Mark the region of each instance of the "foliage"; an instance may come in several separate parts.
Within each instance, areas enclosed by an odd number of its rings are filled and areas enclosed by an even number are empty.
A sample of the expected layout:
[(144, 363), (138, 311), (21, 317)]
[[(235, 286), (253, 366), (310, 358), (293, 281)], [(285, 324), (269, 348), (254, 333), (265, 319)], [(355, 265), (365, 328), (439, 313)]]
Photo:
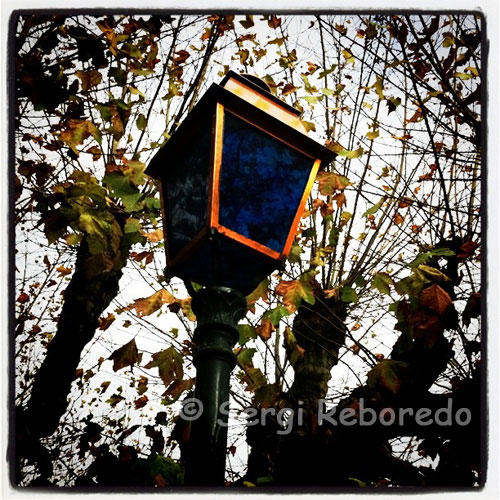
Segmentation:
[[(414, 426), (393, 432), (381, 428), (355, 435), (347, 428), (320, 428), (312, 416), (322, 398), (332, 407), (358, 408), (361, 396), (377, 409), (426, 404), (451, 396), (479, 414), (476, 391), (481, 365), (481, 225), (481, 18), (474, 15), (348, 15), (344, 16), (210, 15), (20, 15), (16, 24), (15, 111), (16, 324), (16, 407), (20, 413), (18, 429), (34, 431), (28, 415), (54, 388), (43, 384), (43, 366), (53, 361), (57, 337), (77, 341), (82, 325), (60, 320), (74, 295), (80, 309), (96, 319), (89, 338), (73, 356), (62, 355), (53, 362), (75, 367), (71, 392), (46, 409), (57, 422), (50, 432), (29, 438), (20, 431), (17, 476), (20, 485), (133, 485), (165, 487), (184, 481), (179, 461), (190, 433), (178, 424), (179, 403), (193, 386), (192, 352), (195, 320), (185, 286), (178, 280), (164, 280), (159, 196), (155, 185), (144, 173), (145, 166), (212, 82), (218, 82), (230, 69), (262, 76), (274, 94), (300, 110), (308, 133), (336, 153), (336, 159), (319, 174), (285, 267), (262, 282), (247, 298), (248, 313), (239, 331), (231, 417), (235, 423), (245, 408), (297, 408), (299, 400), (305, 401), (306, 423), (281, 441), (277, 456), (276, 428), (235, 426), (230, 435), (227, 481), (253, 487), (274, 484), (374, 486), (403, 485), (474, 485), (482, 481), (476, 430), (465, 436), (456, 430), (423, 432)], [(93, 292), (105, 277), (110, 301), (98, 303)], [(247, 470), (241, 465), (245, 439), (251, 447)], [(78, 294), (75, 283), (82, 279), (88, 286)], [(363, 460), (348, 450), (365, 449)]]

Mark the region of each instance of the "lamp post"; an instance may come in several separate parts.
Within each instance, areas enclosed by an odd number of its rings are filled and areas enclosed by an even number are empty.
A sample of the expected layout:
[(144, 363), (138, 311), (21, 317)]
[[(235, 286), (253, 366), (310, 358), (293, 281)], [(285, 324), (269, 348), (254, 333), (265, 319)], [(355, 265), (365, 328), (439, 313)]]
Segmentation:
[(230, 71), (220, 84), (212, 85), (173, 135), (151, 161), (145, 172), (158, 180), (161, 198), (168, 272), (183, 279), (191, 293), (191, 281), (205, 286), (193, 295), (192, 308), (197, 317), (197, 326), (194, 334), (196, 377), (195, 399), (201, 402), (203, 409), (200, 417), (191, 423), (190, 448), (186, 473), (186, 485), (224, 485), (227, 433), (227, 416), (221, 405), (229, 401), (229, 379), (236, 362), (233, 348), (238, 338), (237, 324), (246, 312), (245, 296), (282, 263), (289, 253), (305, 204), (320, 166), (332, 160), (334, 153), (309, 138), (296, 110), (271, 94), (266, 84), (255, 77), (239, 75)]

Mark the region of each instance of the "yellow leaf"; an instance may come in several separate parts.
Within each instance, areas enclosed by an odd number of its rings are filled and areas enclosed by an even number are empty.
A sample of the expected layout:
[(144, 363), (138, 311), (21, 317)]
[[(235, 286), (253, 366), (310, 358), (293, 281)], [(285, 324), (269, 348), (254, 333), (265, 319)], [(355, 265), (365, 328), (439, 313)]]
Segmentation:
[(157, 242), (161, 241), (163, 238), (163, 233), (162, 229), (158, 229), (150, 233), (145, 233), (144, 236), (150, 241), (154, 243)]
[(65, 276), (71, 274), (72, 272), (72, 268), (67, 268), (62, 265), (55, 269), (59, 272), (61, 276)]
[(163, 304), (171, 304), (177, 302), (177, 299), (165, 289), (161, 289), (149, 297), (136, 299), (133, 303), (127, 306), (119, 312), (134, 309), (139, 317), (147, 316), (153, 313), (162, 307)]

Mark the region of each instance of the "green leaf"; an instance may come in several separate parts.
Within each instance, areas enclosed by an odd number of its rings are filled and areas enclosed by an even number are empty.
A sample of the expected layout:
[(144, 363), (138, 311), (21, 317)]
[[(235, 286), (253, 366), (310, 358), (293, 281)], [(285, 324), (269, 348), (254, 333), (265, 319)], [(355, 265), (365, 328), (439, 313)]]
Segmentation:
[(355, 285), (358, 287), (363, 287), (366, 285), (366, 281), (364, 277), (361, 274), (357, 276), (355, 280)]
[(379, 135), (379, 129), (367, 133), (366, 136), (369, 140), (373, 140), (377, 138)]
[(393, 393), (397, 393), (401, 384), (401, 380), (408, 368), (408, 363), (387, 359), (380, 362), (368, 372), (367, 379), (369, 387), (373, 389), (378, 387), (382, 387)]
[(108, 185), (111, 189), (112, 195), (121, 199), (124, 205), (126, 211), (130, 212), (138, 210), (141, 208), (139, 201), (143, 196), (137, 187), (133, 185), (128, 177), (122, 174), (114, 172), (103, 177), (103, 183)]
[(364, 151), (362, 147), (356, 150), (350, 150), (344, 149), (336, 153), (340, 156), (346, 157), (349, 159), (354, 159), (359, 158), (363, 155)]
[(383, 204), (385, 200), (385, 198), (381, 198), (379, 202), (378, 202), (374, 205), (368, 209), (363, 213), (362, 217), (366, 217), (375, 213), (380, 209)]
[(297, 263), (301, 261), (301, 255), (303, 252), (302, 247), (298, 244), (296, 240), (294, 240), (288, 256), (289, 261), (292, 263)]
[(109, 71), (109, 74), (115, 81), (119, 86), (125, 86), (127, 81), (127, 72), (117, 67), (111, 67)]
[(315, 104), (320, 102), (323, 98), (325, 96), (301, 96), (299, 98), (304, 100), (311, 104)]
[(351, 477), (349, 477), (348, 480), (355, 482), (358, 486), (363, 487), (367, 487), (367, 484), (363, 481), (359, 479)]
[(318, 74), (318, 78), (320, 79), (323, 78), (334, 71), (337, 67), (338, 66), (334, 64), (328, 69), (326, 69), (322, 71)]
[(142, 131), (143, 130), (146, 128), (148, 121), (144, 114), (140, 113), (136, 121), (136, 125), (138, 129)]
[(255, 329), (255, 328), (248, 324), (239, 324), (238, 326), (239, 338), (239, 345), (242, 346), (251, 339), (256, 339), (257, 337), (257, 333)]
[(109, 249), (115, 251), (119, 248), (122, 233), (118, 224), (113, 218), (111, 223), (104, 218), (102, 213), (92, 213), (87, 211), (80, 215), (76, 226), (87, 235), (87, 242), (91, 253), (95, 255), (104, 252)]
[(421, 271), (424, 274), (425, 278), (426, 278), (432, 281), (436, 280), (441, 281), (450, 281), (450, 278), (443, 273), (441, 271), (434, 267), (422, 264), (420, 265), (419, 265), (417, 269)]
[(382, 100), (385, 98), (384, 95), (383, 91), (384, 87), (383, 88), (383, 83), (382, 76), (381, 78), (378, 74), (376, 77), (376, 81), (373, 85), (373, 87), (375, 90), (380, 100)]
[(255, 355), (256, 349), (254, 348), (244, 348), (246, 349), (241, 349), (237, 357), (237, 361), (240, 366), (243, 367), (252, 366), (252, 360), (254, 353)]
[(130, 233), (139, 232), (142, 230), (142, 226), (139, 220), (132, 218), (128, 218), (126, 221), (124, 229), (125, 234), (126, 233)]
[(159, 375), (167, 388), (174, 380), (182, 380), (183, 376), (183, 362), (181, 354), (172, 346), (158, 353), (153, 354), (152, 360), (144, 367), (148, 369), (155, 367), (158, 367)]
[(343, 302), (350, 303), (357, 303), (358, 301), (358, 297), (356, 291), (352, 287), (348, 286), (345, 286), (340, 289), (340, 297)]
[(388, 274), (383, 272), (380, 272), (375, 274), (371, 284), (372, 288), (374, 288), (387, 295), (390, 295), (390, 285), (394, 285), (394, 281), (392, 279)]
[(131, 366), (140, 362), (142, 358), (142, 353), (139, 353), (136, 344), (135, 339), (132, 340), (120, 348), (116, 350), (112, 353), (108, 359), (114, 360), (113, 369), (115, 372), (127, 366)]
[(139, 48), (137, 46), (130, 43), (126, 43), (121, 48), (122, 52), (132, 58), (139, 59), (141, 58), (141, 52)]
[(271, 309), (265, 313), (262, 317), (262, 319), (269, 319), (274, 326), (278, 325), (278, 324), (282, 318), (287, 316), (291, 314), (291, 313), (286, 307), (282, 306), (278, 306), (275, 308)]

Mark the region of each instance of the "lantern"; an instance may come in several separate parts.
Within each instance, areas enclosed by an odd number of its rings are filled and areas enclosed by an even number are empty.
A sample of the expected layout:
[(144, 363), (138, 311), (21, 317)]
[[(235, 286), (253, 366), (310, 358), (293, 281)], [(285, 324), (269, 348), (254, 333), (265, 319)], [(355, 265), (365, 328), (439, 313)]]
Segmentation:
[(219, 85), (213, 84), (168, 141), (153, 158), (145, 173), (159, 180), (163, 211), (167, 266), (171, 275), (207, 286), (222, 286), (236, 289), (245, 294), (250, 292), (288, 256), (304, 207), (319, 168), (333, 158), (334, 153), (308, 137), (298, 111), (270, 93), (266, 84), (254, 77), (239, 75), (230, 71)]

